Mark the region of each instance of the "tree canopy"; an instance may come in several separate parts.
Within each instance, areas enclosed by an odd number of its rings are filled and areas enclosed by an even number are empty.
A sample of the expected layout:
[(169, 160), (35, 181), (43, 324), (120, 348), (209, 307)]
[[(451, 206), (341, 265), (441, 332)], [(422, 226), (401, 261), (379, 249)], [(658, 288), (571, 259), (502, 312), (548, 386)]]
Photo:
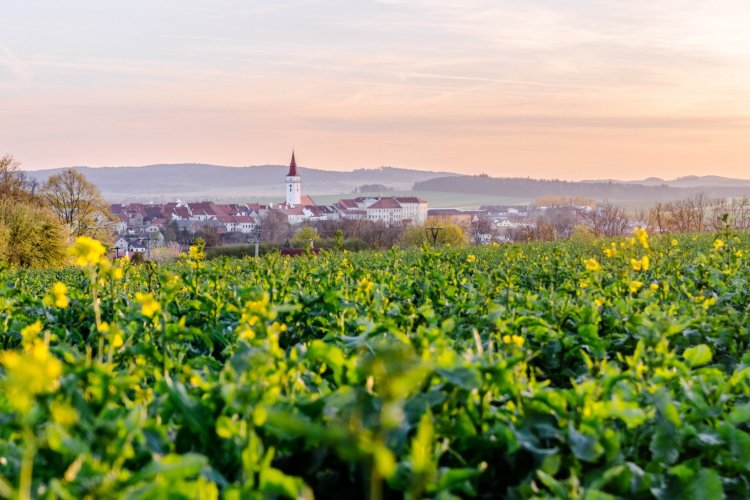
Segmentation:
[(108, 205), (95, 185), (86, 179), (84, 175), (73, 169), (69, 169), (57, 175), (51, 176), (42, 188), (42, 195), (61, 223), (68, 227), (72, 237), (88, 236), (107, 241), (111, 237), (109, 227), (112, 217)]
[[(409, 247), (416, 247), (426, 244), (430, 245), (459, 247), (464, 246), (468, 243), (468, 237), (461, 227), (453, 223), (439, 219), (429, 218), (424, 226), (413, 226), (406, 229), (402, 236), (402, 245)], [(432, 236), (434, 231), (436, 236)]]
[(63, 264), (65, 260), (68, 235), (67, 229), (59, 222), (52, 211), (46, 206), (45, 201), (38, 193), (36, 182), (29, 179), (20, 168), (20, 164), (11, 155), (5, 155), (0, 160), (0, 265), (7, 265), (15, 267), (49, 267)]

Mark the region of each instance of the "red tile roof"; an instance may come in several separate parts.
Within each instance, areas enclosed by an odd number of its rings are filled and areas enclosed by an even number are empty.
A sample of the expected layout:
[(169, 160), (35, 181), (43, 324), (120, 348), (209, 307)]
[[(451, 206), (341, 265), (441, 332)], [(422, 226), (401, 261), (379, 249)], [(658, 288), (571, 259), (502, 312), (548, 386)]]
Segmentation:
[(395, 198), (390, 197), (388, 198), (382, 198), (368, 207), (368, 209), (394, 209), (401, 208), (401, 206)]

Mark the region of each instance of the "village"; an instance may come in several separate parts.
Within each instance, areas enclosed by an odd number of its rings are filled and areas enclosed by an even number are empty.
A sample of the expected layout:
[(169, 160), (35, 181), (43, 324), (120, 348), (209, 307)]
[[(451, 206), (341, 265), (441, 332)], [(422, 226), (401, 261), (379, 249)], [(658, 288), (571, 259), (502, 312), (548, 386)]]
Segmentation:
[(485, 244), (532, 239), (532, 232), (540, 230), (540, 221), (545, 221), (563, 231), (570, 232), (575, 225), (585, 223), (596, 208), (590, 205), (570, 203), (564, 206), (525, 205), (505, 206), (484, 206), (477, 210), (464, 210), (453, 208), (429, 208), (427, 201), (416, 196), (363, 196), (342, 199), (330, 205), (319, 205), (310, 196), (302, 194), (302, 181), (293, 152), (285, 183), (286, 201), (277, 204), (245, 203), (220, 203), (209, 201), (185, 202), (180, 200), (163, 204), (128, 203), (110, 205), (110, 211), (114, 217), (113, 230), (116, 235), (114, 250), (117, 256), (127, 256), (138, 253), (149, 254), (151, 250), (170, 244), (185, 247), (198, 236), (209, 236), (216, 245), (240, 244), (288, 238), (299, 226), (338, 222), (343, 223), (360, 221), (386, 228), (401, 228), (409, 226), (423, 226), (429, 221), (435, 224), (450, 223), (460, 226), (474, 244)]

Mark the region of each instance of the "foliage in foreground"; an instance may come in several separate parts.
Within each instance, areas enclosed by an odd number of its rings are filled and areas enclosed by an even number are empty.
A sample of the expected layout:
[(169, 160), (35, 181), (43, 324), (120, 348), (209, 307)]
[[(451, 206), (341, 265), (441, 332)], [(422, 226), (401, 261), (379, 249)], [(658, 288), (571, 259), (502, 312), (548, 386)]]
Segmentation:
[(750, 245), (747, 235), (650, 240), (644, 231), (632, 239), (446, 250), (321, 255), (317, 257), (205, 260), (199, 247), (182, 263), (163, 268), (109, 262), (97, 242), (81, 239), (73, 251), (79, 270), (20, 271), (2, 276), (0, 291), (2, 390), (0, 394), (0, 495), (76, 498), (95, 496), (215, 498), (340, 496), (342, 492), (375, 497), (609, 497), (710, 498), (750, 496), (750, 331), (750, 273), (746, 258)]

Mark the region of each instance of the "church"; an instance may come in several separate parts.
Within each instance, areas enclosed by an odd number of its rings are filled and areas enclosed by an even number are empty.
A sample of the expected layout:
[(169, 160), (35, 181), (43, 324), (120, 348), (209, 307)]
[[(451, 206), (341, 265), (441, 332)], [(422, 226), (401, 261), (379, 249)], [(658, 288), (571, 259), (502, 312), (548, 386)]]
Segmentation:
[(298, 224), (307, 221), (337, 220), (341, 219), (354, 220), (367, 220), (388, 225), (419, 224), (425, 224), (427, 217), (428, 205), (426, 201), (417, 197), (409, 196), (383, 197), (363, 197), (342, 200), (331, 206), (317, 205), (311, 197), (302, 194), (302, 184), (294, 151), (285, 180), (285, 201), (277, 206), (269, 205), (269, 209), (278, 211), (285, 216), (290, 224)]
[(308, 196), (303, 196), (301, 193), (301, 178), (298, 172), (296, 160), (294, 151), (293, 151), (288, 173), (287, 173), (285, 182), (286, 198), (285, 204), (283, 206), (286, 208), (290, 208), (310, 206), (316, 206), (316, 203)]

